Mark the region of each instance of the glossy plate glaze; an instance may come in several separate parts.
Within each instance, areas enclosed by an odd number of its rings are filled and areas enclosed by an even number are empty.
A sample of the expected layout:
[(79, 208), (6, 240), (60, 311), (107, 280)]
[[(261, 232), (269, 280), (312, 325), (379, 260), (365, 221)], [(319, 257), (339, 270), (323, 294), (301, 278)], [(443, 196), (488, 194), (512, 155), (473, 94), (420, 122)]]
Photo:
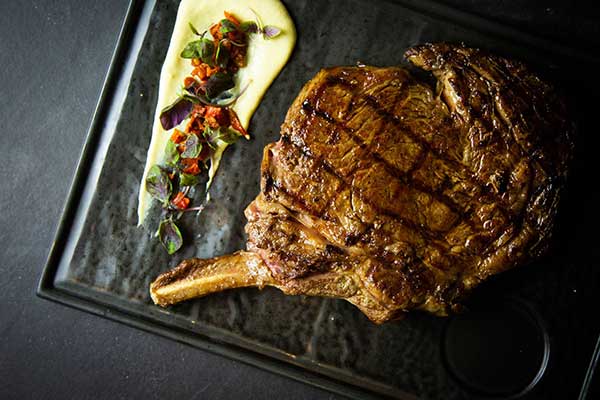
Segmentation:
[[(297, 45), (288, 65), (270, 88), (250, 123), (251, 142), (240, 141), (227, 150), (211, 191), (212, 202), (200, 216), (186, 215), (183, 230), (188, 241), (177, 255), (169, 257), (149, 230), (137, 228), (137, 193), (149, 142), (160, 72), (176, 16), (177, 1), (132, 2), (60, 226), (39, 290), (41, 295), (357, 398), (384, 396), (406, 399), (529, 398), (576, 398), (582, 390), (599, 330), (600, 321), (585, 310), (598, 301), (595, 293), (600, 277), (593, 254), (597, 214), (592, 211), (599, 199), (592, 156), (596, 145), (593, 95), (598, 84), (584, 73), (599, 65), (598, 59), (428, 2), (312, 1), (284, 1), (299, 31)], [(303, 84), (322, 67), (362, 63), (385, 66), (405, 63), (401, 55), (407, 47), (422, 42), (444, 40), (482, 47), (530, 62), (566, 91), (579, 127), (578, 152), (567, 196), (563, 201), (553, 253), (535, 264), (505, 273), (479, 288), (469, 302), (472, 313), (447, 319), (414, 313), (402, 321), (375, 326), (350, 304), (332, 299), (286, 296), (274, 289), (245, 289), (216, 294), (167, 309), (156, 308), (149, 299), (148, 284), (158, 275), (189, 256), (212, 257), (245, 247), (243, 210), (259, 191), (259, 167), (264, 145), (276, 140), (286, 111)]]

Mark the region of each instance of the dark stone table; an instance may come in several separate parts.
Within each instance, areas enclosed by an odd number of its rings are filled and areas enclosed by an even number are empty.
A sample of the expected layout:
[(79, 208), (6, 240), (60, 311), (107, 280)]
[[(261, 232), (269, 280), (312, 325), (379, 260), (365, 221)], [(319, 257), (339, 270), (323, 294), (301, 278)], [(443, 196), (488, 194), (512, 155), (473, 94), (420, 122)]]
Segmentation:
[[(104, 319), (36, 298), (35, 289), (53, 238), (76, 165), (127, 6), (127, 0), (96, 1), (56, 0), (3, 0), (0, 4), (0, 113), (2, 122), (0, 176), (1, 186), (0, 245), (0, 398), (5, 399), (120, 399), (144, 398), (149, 399), (238, 399), (268, 398), (309, 399), (341, 398), (322, 390)], [(581, 48), (597, 48), (599, 15), (598, 10), (576, 1), (470, 1), (446, 0), (446, 2), (528, 31), (562, 41), (577, 41)]]

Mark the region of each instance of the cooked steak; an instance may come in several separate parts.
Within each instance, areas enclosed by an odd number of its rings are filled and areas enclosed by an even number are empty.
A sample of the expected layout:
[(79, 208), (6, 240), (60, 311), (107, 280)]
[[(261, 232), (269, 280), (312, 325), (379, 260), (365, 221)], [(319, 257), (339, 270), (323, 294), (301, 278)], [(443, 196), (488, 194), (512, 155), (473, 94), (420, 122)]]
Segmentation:
[(457, 307), (466, 293), (489, 276), (528, 262), (542, 254), (548, 246), (561, 190), (573, 148), (572, 131), (564, 105), (551, 86), (517, 62), (469, 48), (444, 44), (426, 44), (409, 49), (405, 55), (414, 66), (432, 72), (438, 83), (435, 89), (403, 68), (339, 67), (324, 69), (307, 83), (289, 110), (281, 131), (281, 140), (265, 147), (262, 168), (261, 194), (246, 208), (248, 242), (247, 251), (208, 260), (194, 259), (183, 261), (177, 268), (158, 277), (150, 288), (154, 302), (164, 305), (231, 287), (272, 285), (287, 293), (339, 297), (352, 302), (376, 323), (400, 317), (406, 310), (419, 309), (443, 316)]

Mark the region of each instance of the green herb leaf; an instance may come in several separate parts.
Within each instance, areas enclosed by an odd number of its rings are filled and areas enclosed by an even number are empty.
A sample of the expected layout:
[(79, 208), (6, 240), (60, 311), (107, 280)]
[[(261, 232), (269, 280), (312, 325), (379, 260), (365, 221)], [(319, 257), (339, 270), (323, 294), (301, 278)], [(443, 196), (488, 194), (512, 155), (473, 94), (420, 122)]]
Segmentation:
[(183, 241), (181, 233), (179, 229), (172, 219), (168, 218), (161, 221), (158, 231), (158, 235), (161, 242), (167, 251), (169, 255), (171, 255), (181, 248)]
[(188, 43), (180, 54), (181, 57), (187, 59), (200, 58), (202, 51), (202, 44), (203, 40), (201, 39), (199, 40), (193, 41)]
[(181, 157), (186, 158), (196, 158), (199, 154), (202, 149), (202, 145), (199, 140), (198, 136), (192, 133), (188, 135), (188, 136), (185, 142), (185, 150), (181, 153)]
[(218, 145), (217, 139), (218, 131), (217, 129), (214, 129), (207, 125), (206, 125), (204, 130), (203, 135), (207, 143), (212, 150), (216, 149)]
[(229, 51), (224, 45), (225, 40), (221, 40), (218, 45), (215, 57), (216, 64), (220, 67), (222, 68), (226, 68), (230, 58), (230, 53)]
[(240, 29), (242, 32), (249, 33), (258, 33), (258, 26), (256, 22), (252, 21), (245, 21), (240, 24)]
[(204, 132), (204, 136), (206, 140), (208, 145), (213, 149), (218, 148), (221, 143), (230, 144), (234, 144), (241, 135), (235, 130), (230, 128), (221, 127), (217, 129), (214, 129), (206, 125)]
[(172, 141), (170, 140), (169, 139), (165, 148), (165, 160), (166, 164), (171, 166), (175, 166), (180, 157), (176, 144)]
[(205, 93), (209, 99), (214, 98), (223, 92), (234, 87), (235, 85), (232, 75), (221, 72), (217, 72), (209, 77), (204, 87)]
[(201, 54), (200, 58), (202, 61), (210, 66), (214, 66), (213, 59), (215, 51), (215, 47), (212, 41), (208, 39), (203, 39), (202, 43), (203, 43), (202, 49), (201, 50)]
[(150, 168), (145, 182), (146, 190), (151, 196), (161, 202), (164, 206), (168, 205), (169, 198), (172, 192), (172, 184), (166, 172), (162, 168), (157, 165), (155, 165)]
[(219, 140), (219, 129), (214, 129), (209, 126), (206, 126), (204, 132), (204, 136), (208, 145), (213, 149), (215, 149), (218, 147), (219, 143), (218, 138)]
[(195, 175), (183, 173), (180, 175), (179, 182), (180, 186), (194, 186), (198, 184), (201, 180), (200, 175)]
[(213, 67), (213, 58), (215, 51), (215, 47), (212, 41), (203, 37), (202, 39), (194, 41), (188, 43), (183, 50), (180, 55), (182, 58), (191, 59), (195, 58), (200, 59), (204, 62)]
[(200, 36), (202, 35), (198, 32), (198, 31), (192, 24), (191, 22), (188, 22), (190, 28), (195, 35)]
[(227, 19), (222, 19), (220, 22), (221, 26), (219, 31), (223, 34), (226, 34), (230, 32), (234, 32), (237, 31), (237, 28), (233, 22)]

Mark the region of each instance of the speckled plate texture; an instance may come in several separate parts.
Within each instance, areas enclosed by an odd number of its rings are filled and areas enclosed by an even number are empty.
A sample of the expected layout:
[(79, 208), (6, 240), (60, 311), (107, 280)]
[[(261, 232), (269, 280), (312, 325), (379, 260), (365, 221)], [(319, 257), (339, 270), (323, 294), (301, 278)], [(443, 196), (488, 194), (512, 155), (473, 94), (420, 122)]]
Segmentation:
[[(285, 295), (275, 289), (243, 289), (216, 294), (163, 310), (153, 306), (147, 289), (153, 278), (189, 257), (212, 257), (245, 248), (243, 209), (259, 192), (259, 170), (263, 146), (278, 139), (285, 113), (303, 84), (315, 75), (321, 67), (362, 63), (381, 66), (405, 64), (402, 54), (409, 46), (427, 41), (463, 42), (531, 61), (567, 87), (579, 86), (567, 96), (582, 98), (584, 90), (573, 73), (559, 61), (555, 63), (508, 40), (490, 37), (439, 16), (428, 16), (397, 3), (382, 1), (284, 1), (297, 26), (298, 41), (291, 60), (270, 88), (250, 123), (251, 141), (240, 141), (227, 150), (211, 191), (212, 200), (202, 214), (183, 217), (184, 249), (169, 257), (153, 235), (154, 229), (137, 228), (137, 196), (150, 138), (160, 72), (177, 12), (177, 1), (162, 0), (153, 5), (139, 50), (115, 61), (133, 63), (123, 103), (111, 105), (117, 116), (103, 146), (98, 146), (99, 174), (90, 191), (80, 226), (69, 234), (72, 257), (62, 262), (53, 280), (56, 288), (98, 304), (103, 308), (145, 318), (165, 327), (194, 334), (226, 346), (237, 347), (292, 364), (342, 383), (397, 398), (466, 399), (476, 396), (448, 369), (446, 332), (450, 319), (414, 313), (401, 321), (378, 326), (369, 322), (359, 311), (345, 301)], [(589, 254), (594, 218), (589, 213), (598, 198), (596, 188), (585, 185), (590, 165), (585, 163), (592, 140), (581, 136), (580, 149), (561, 219), (552, 256), (493, 280), (476, 292), (470, 304), (495, 304), (505, 298), (516, 299), (536, 315), (551, 351), (543, 377), (522, 397), (549, 398), (560, 392), (568, 398), (580, 388), (598, 330), (597, 317), (589, 318), (580, 310), (593, 299), (600, 277)], [(587, 104), (577, 106), (577, 118), (581, 118), (580, 131), (587, 129), (586, 110)], [(469, 344), (456, 350), (469, 353)]]

